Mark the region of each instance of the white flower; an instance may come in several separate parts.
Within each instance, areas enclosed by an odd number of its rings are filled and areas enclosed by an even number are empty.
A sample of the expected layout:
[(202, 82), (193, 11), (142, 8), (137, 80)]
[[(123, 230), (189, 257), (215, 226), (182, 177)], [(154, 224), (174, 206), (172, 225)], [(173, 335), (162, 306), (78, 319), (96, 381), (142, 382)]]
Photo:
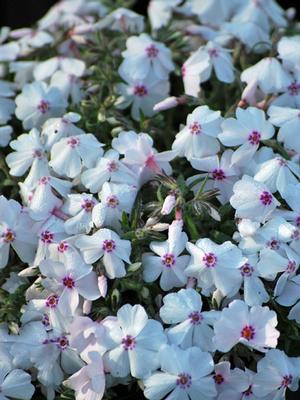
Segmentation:
[(84, 186), (88, 188), (90, 192), (95, 193), (100, 191), (104, 183), (109, 181), (115, 183), (121, 183), (131, 185), (137, 184), (137, 177), (123, 162), (119, 160), (119, 153), (112, 149), (106, 152), (103, 156), (99, 158), (95, 167), (86, 170), (82, 172), (81, 176), (81, 180)]
[(171, 52), (164, 44), (152, 40), (150, 36), (144, 33), (139, 36), (132, 36), (126, 40), (126, 45), (127, 49), (121, 54), (125, 58), (124, 60), (119, 68), (119, 73), (121, 77), (126, 77), (129, 73), (132, 80), (143, 80), (152, 72), (158, 79), (163, 80), (167, 79), (170, 72), (174, 69), (174, 65), (171, 59)]
[(174, 8), (182, 1), (178, 0), (151, 0), (149, 3), (148, 10), (148, 14), (152, 28), (153, 30), (157, 30), (161, 28), (162, 26), (166, 26), (171, 18), (173, 8)]
[(56, 71), (51, 78), (50, 83), (51, 87), (56, 87), (60, 89), (66, 99), (70, 98), (73, 104), (78, 104), (83, 97), (82, 84), (80, 80), (76, 75), (67, 73), (63, 71)]
[(39, 132), (35, 127), (27, 134), (20, 134), (17, 139), (10, 142), (10, 147), (16, 152), (12, 152), (7, 155), (6, 161), (10, 169), (10, 174), (14, 176), (22, 176), (30, 168), (29, 175), (27, 179), (27, 185), (31, 188), (35, 187), (39, 179), (49, 173), (48, 166), (48, 162), (44, 147), (41, 141)]
[(44, 31), (39, 30), (35, 30), (28, 28), (20, 28), (10, 32), (10, 37), (15, 39), (19, 39), (18, 42), (21, 48), (21, 54), (26, 56), (28, 52), (32, 49), (37, 49), (49, 45), (53, 43), (54, 39), (50, 34)]
[(228, 241), (223, 243), (222, 245), (218, 245), (209, 239), (200, 239), (195, 244), (187, 243), (187, 249), (192, 256), (189, 264), (185, 271), (185, 275), (194, 277), (198, 279), (198, 286), (202, 288), (205, 291), (211, 291), (215, 288), (219, 289), (225, 297), (226, 296), (234, 295), (240, 287), (242, 279), (239, 269), (246, 261), (238, 247)]
[(20, 49), (19, 44), (15, 41), (13, 41), (8, 43), (0, 45), (0, 62), (14, 61), (19, 55), (20, 51)]
[(300, 109), (296, 109), (287, 107), (283, 107), (271, 106), (268, 111), (268, 115), (270, 116), (270, 122), (276, 126), (280, 127), (278, 134), (278, 140), (283, 143), (285, 148), (296, 151), (298, 153), (300, 153), (300, 139), (297, 133), (300, 128), (300, 120), (299, 116), (300, 112)]
[(66, 233), (70, 234), (89, 233), (93, 225), (92, 220), (92, 213), (93, 209), (97, 202), (91, 194), (82, 193), (80, 194), (69, 194), (66, 203), (62, 206), (62, 211), (72, 216), (64, 223)]
[(226, 83), (230, 83), (234, 81), (234, 75), (232, 59), (229, 53), (229, 50), (225, 49), (215, 42), (209, 41), (205, 46), (201, 46), (197, 51), (192, 54), (182, 67), (182, 73), (185, 90), (185, 94), (197, 97), (200, 89), (199, 85), (209, 79), (214, 69), (218, 80)]
[(11, 139), (11, 135), (13, 131), (12, 127), (7, 125), (5, 126), (0, 126), (0, 147), (6, 147), (9, 143)]
[(41, 272), (46, 278), (42, 281), (42, 285), (47, 289), (51, 290), (55, 293), (59, 295), (59, 301), (58, 306), (62, 313), (63, 312), (74, 314), (75, 311), (79, 303), (79, 295), (88, 300), (94, 300), (100, 297), (97, 281), (97, 277), (91, 266), (84, 263), (79, 255), (73, 252), (69, 253), (66, 253), (66, 259), (65, 264), (48, 259), (41, 262), (39, 268)]
[(72, 136), (61, 139), (52, 146), (51, 153), (51, 158), (49, 165), (59, 174), (73, 178), (80, 174), (83, 166), (90, 168), (93, 167), (98, 157), (102, 156), (103, 152), (102, 148), (103, 144), (99, 142), (93, 134), (81, 134), (83, 135)]
[[(208, 179), (205, 186), (206, 190), (214, 188), (219, 189), (219, 193), (217, 197), (222, 204), (224, 204), (228, 202), (233, 193), (233, 184), (237, 181), (240, 174), (237, 167), (231, 165), (233, 150), (225, 150), (220, 158), (216, 155), (203, 158), (191, 158), (190, 161), (193, 168), (200, 171), (204, 171), (208, 173)], [(187, 178), (187, 184), (193, 184), (192, 189), (195, 193), (200, 189), (201, 182), (194, 185), (193, 182), (201, 177), (204, 179), (207, 174), (200, 174)]]
[(154, 370), (159, 367), (159, 352), (162, 345), (166, 343), (166, 338), (163, 331), (162, 325), (157, 321), (149, 319), (144, 308), (140, 305), (133, 306), (126, 304), (119, 309), (116, 318), (108, 317), (102, 323), (107, 330), (103, 341), (108, 350), (103, 357), (105, 369), (111, 373), (114, 377), (126, 377), (130, 372), (133, 377), (140, 378), (145, 378)]
[(299, 367), (297, 357), (288, 357), (283, 351), (276, 349), (272, 349), (257, 363), (257, 373), (253, 381), (253, 393), (260, 398), (269, 394), (272, 399), (285, 399), (285, 395), (287, 388), (293, 391), (298, 390), (299, 372)]
[(169, 294), (164, 297), (163, 300), (164, 305), (160, 308), (160, 316), (164, 323), (171, 324), (173, 325), (166, 331), (170, 343), (175, 344), (185, 349), (194, 346), (198, 347), (204, 351), (214, 351), (215, 347), (212, 342), (213, 331), (212, 326), (217, 316), (217, 312), (211, 311), (207, 312), (202, 310), (202, 300), (200, 295), (192, 288), (182, 289), (178, 292)]
[(67, 103), (59, 88), (49, 87), (43, 82), (34, 82), (24, 86), (21, 94), (18, 95), (15, 100), (17, 106), (15, 112), (18, 119), (22, 120), (24, 129), (30, 129), (33, 127), (39, 128), (48, 118), (61, 116), (64, 113)]
[(119, 231), (121, 227), (120, 221), (122, 220), (122, 216), (123, 212), (130, 214), (134, 203), (137, 191), (135, 187), (124, 184), (117, 184), (105, 182), (102, 187), (101, 191), (99, 194), (100, 203), (96, 205), (93, 209), (92, 214), (92, 220), (96, 227), (110, 226), (114, 228)]
[(81, 119), (81, 115), (71, 112), (70, 112), (59, 118), (50, 118), (43, 124), (41, 134), (42, 140), (47, 150), (51, 149), (52, 146), (61, 139), (65, 137), (82, 135), (85, 132), (74, 124)]
[(96, 29), (101, 29), (106, 28), (114, 31), (135, 33), (139, 33), (144, 31), (144, 17), (127, 8), (120, 7), (118, 8), (95, 24)]
[(254, 107), (248, 107), (247, 109), (237, 108), (236, 113), (237, 119), (231, 118), (225, 119), (222, 124), (222, 132), (217, 136), (225, 146), (236, 146), (241, 145), (234, 153), (232, 156), (232, 165), (236, 164), (239, 166), (247, 164), (252, 158), (259, 147), (261, 140), (266, 140), (271, 138), (274, 134), (275, 130), (271, 123), (266, 120), (264, 112)]
[(73, 58), (69, 58), (58, 56), (59, 57), (54, 57), (47, 60), (39, 63), (34, 69), (33, 73), (35, 80), (41, 81), (46, 79), (52, 76), (57, 70), (61, 70), (67, 73), (67, 74), (71, 74), (78, 77), (82, 76), (85, 70), (85, 63), (81, 60)]
[(275, 99), (271, 104), (275, 106), (284, 107), (296, 108), (300, 108), (300, 71), (295, 73), (291, 80), (289, 84), (285, 89), (283, 93), (276, 98)]
[(297, 321), (297, 323), (300, 323), (300, 275), (295, 275), (297, 269), (294, 264), (290, 264), (292, 268), (295, 268), (293, 272), (292, 271), (283, 273), (277, 282), (276, 288), (275, 295), (277, 295), (276, 302), (281, 305), (287, 307), (291, 307), (288, 315), (288, 319)]
[(29, 400), (32, 398), (35, 388), (31, 383), (31, 375), (20, 369), (16, 369), (13, 365), (12, 359), (8, 351), (1, 347), (0, 354), (1, 363), (0, 366), (0, 389), (1, 387), (0, 395), (1, 400), (8, 400), (11, 398), (25, 400)]
[(91, 361), (85, 366), (78, 371), (63, 382), (65, 386), (70, 388), (75, 391), (75, 395), (77, 400), (85, 400), (90, 399), (97, 400), (101, 400), (104, 394), (105, 386), (105, 376), (103, 368), (103, 362), (101, 356), (96, 352), (90, 352), (89, 357)]
[(202, 352), (199, 348), (193, 347), (183, 350), (174, 345), (166, 346), (160, 351), (160, 357), (161, 371), (155, 373), (148, 378), (144, 382), (145, 389), (144, 394), (147, 399), (154, 400), (159, 400), (165, 398), (176, 400), (193, 400), (200, 399), (207, 400), (215, 398), (217, 394), (212, 375), (210, 375), (213, 370), (213, 360), (210, 354), (206, 352)]
[(0, 198), (0, 269), (6, 266), (8, 261), (10, 246), (14, 249), (21, 260), (28, 263), (33, 261), (36, 248), (37, 239), (32, 231), (32, 222), (25, 211), (21, 207), (19, 203), (12, 199), (8, 201), (3, 195)]
[(151, 72), (144, 80), (132, 78), (129, 74), (131, 72), (126, 70), (127, 74), (123, 73), (122, 79), (127, 83), (121, 83), (117, 85), (117, 91), (120, 95), (115, 104), (118, 109), (125, 109), (131, 105), (131, 115), (133, 119), (140, 120), (141, 111), (146, 117), (151, 117), (155, 113), (153, 109), (154, 105), (168, 96), (169, 92), (169, 81), (165, 79), (163, 80), (158, 80)]
[(260, 165), (257, 173), (255, 174), (254, 179), (257, 181), (265, 183), (272, 193), (278, 191), (283, 199), (287, 190), (289, 185), (293, 185), (297, 186), (299, 184), (300, 174), (300, 167), (295, 163), (291, 161), (285, 159), (279, 156), (277, 156), (271, 160), (267, 161)]
[(221, 131), (221, 115), (220, 111), (213, 111), (208, 108), (208, 106), (200, 106), (195, 108), (192, 113), (188, 115), (186, 126), (177, 134), (172, 146), (172, 149), (176, 151), (177, 155), (184, 156), (189, 160), (194, 157), (199, 158), (214, 155), (220, 150), (220, 145), (217, 138), (218, 135)]
[(270, 44), (270, 38), (268, 32), (256, 23), (252, 21), (242, 21), (237, 19), (237, 20), (233, 22), (229, 22), (224, 24), (224, 31), (231, 33), (234, 37), (238, 38), (241, 42), (245, 44), (248, 51), (259, 52), (259, 53), (265, 51), (269, 48)]
[(127, 240), (121, 240), (119, 236), (116, 233), (109, 229), (100, 229), (91, 236), (81, 236), (76, 240), (75, 245), (79, 248), (83, 255), (85, 262), (89, 263), (93, 263), (101, 258), (106, 270), (107, 276), (112, 279), (118, 277), (122, 277), (126, 275), (126, 272), (124, 262), (130, 263), (129, 257), (131, 252), (131, 243)]
[(299, 55), (300, 43), (300, 39), (299, 35), (289, 37), (285, 36), (280, 39), (277, 46), (279, 55), (279, 58), (281, 58), (283, 62), (283, 65), (287, 67), (289, 70), (293, 70), (300, 71), (300, 59)]
[(8, 97), (14, 96), (14, 87), (12, 83), (6, 81), (0, 80), (0, 124), (6, 124), (11, 118), (12, 114), (13, 114), (15, 109), (15, 105), (14, 100), (13, 100)]
[(150, 248), (157, 256), (150, 253), (146, 253), (142, 255), (143, 273), (143, 279), (147, 282), (154, 282), (160, 275), (160, 287), (166, 292), (174, 287), (183, 287), (187, 281), (187, 276), (183, 273), (189, 261), (189, 256), (185, 255), (181, 256), (180, 255), (184, 250), (188, 239), (186, 234), (182, 230), (182, 222), (178, 221), (173, 221), (169, 228), (168, 240), (161, 242), (150, 242)]
[(241, 77), (241, 81), (244, 82), (249, 83), (255, 79), (256, 79), (261, 90), (266, 94), (272, 93), (276, 93), (284, 90), (289, 84), (291, 80), (290, 74), (284, 69), (280, 63), (276, 58), (268, 57), (261, 60), (256, 64), (248, 68), (242, 72)]
[(222, 25), (229, 18), (233, 12), (236, 12), (236, 9), (242, 7), (237, 0), (233, 0), (229, 3), (225, 0), (191, 0), (191, 9), (194, 14), (196, 14), (200, 21), (205, 25), (218, 26)]
[[(234, 398), (237, 393), (241, 394), (245, 392), (249, 386), (248, 381), (246, 378), (244, 371), (238, 368), (230, 369), (230, 362), (226, 361), (222, 361), (215, 365), (214, 379), (219, 396), (218, 400), (236, 399)], [(236, 397), (237, 400), (243, 399), (243, 397)]]
[(234, 194), (230, 199), (230, 203), (236, 210), (236, 217), (241, 218), (247, 218), (255, 220), (255, 221), (264, 222), (280, 204), (272, 194), (267, 186), (260, 182), (255, 181), (251, 176), (244, 175), (242, 179), (236, 182), (233, 188)]
[(219, 319), (215, 322), (214, 327), (215, 335), (213, 339), (217, 349), (222, 352), (227, 352), (238, 343), (242, 343), (248, 347), (253, 348), (259, 351), (264, 352), (271, 348), (276, 347), (278, 338), (280, 334), (278, 330), (276, 330), (277, 320), (276, 312), (270, 310), (268, 307), (256, 306), (249, 308), (247, 304), (240, 300), (235, 300), (230, 303), (228, 307), (223, 309)]

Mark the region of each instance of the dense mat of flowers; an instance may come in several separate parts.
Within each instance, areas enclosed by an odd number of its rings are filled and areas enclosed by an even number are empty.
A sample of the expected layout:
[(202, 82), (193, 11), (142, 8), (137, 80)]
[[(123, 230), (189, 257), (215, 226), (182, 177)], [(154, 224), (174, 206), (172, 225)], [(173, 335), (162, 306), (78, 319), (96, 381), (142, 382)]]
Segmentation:
[(294, 19), (294, 9), (284, 11), (272, 0), (151, 0), (146, 18), (131, 10), (133, 1), (91, 0), (62, 0), (31, 28), (12, 30), (3, 27), (0, 32), (0, 190), (0, 399), (65, 399), (92, 400), (110, 399), (191, 400), (284, 400), (288, 392), (297, 390), (300, 374), (300, 184), (300, 26)]

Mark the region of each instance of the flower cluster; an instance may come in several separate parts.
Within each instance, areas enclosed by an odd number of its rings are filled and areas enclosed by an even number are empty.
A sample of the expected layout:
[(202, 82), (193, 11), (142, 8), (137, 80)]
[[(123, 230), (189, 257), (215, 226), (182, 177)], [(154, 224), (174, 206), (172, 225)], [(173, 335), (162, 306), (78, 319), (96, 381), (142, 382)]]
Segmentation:
[(147, 20), (131, 9), (121, 7), (123, 1), (95, 0), (61, 0), (32, 28), (13, 30), (5, 27), (0, 30), (0, 271), (0, 399), (57, 399), (96, 400), (119, 397), (127, 390), (127, 399), (143, 395), (148, 400), (284, 400), (288, 392), (297, 390), (300, 377), (300, 138), (300, 52), (299, 28), (292, 9), (285, 11), (273, 0), (150, 0)]

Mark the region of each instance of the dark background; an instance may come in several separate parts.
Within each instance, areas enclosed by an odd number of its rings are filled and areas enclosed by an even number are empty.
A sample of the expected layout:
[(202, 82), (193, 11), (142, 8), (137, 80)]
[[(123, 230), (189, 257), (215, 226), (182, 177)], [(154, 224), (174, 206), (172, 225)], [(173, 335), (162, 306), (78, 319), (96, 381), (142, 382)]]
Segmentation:
[[(12, 28), (19, 28), (32, 25), (40, 18), (42, 17), (51, 6), (57, 2), (57, 0), (0, 0), (0, 26), (9, 26)], [(295, 7), (297, 10), (297, 16), (299, 19), (300, 11), (300, 0), (276, 0), (284, 8)], [(149, 0), (136, 0), (134, 8), (135, 11), (142, 14), (146, 14), (147, 7)], [(300, 400), (300, 391), (293, 393), (290, 392), (286, 399), (290, 400)], [(111, 0), (112, 4), (115, 0)]]
[[(44, 14), (48, 10), (50, 6), (57, 2), (57, 0), (0, 0), (0, 26), (9, 26), (13, 28), (18, 28), (31, 25)], [(283, 8), (296, 7), (298, 10), (298, 15), (299, 17), (300, 5), (299, 0), (278, 0), (278, 2)], [(149, 0), (136, 0), (135, 11), (144, 14), (146, 11)], [(111, 1), (113, 5), (114, 0)]]

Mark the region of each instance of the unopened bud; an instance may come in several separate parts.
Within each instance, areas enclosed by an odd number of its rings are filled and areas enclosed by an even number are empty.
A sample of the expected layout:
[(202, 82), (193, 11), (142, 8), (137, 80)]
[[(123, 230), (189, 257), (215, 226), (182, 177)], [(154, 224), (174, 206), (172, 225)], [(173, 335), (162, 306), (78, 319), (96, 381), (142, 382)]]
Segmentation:
[(242, 94), (242, 99), (241, 101), (251, 106), (255, 106), (258, 100), (257, 97), (257, 81), (258, 80), (254, 79), (248, 83), (244, 90)]
[(84, 300), (83, 305), (83, 314), (87, 315), (90, 314), (92, 307), (92, 301), (88, 300)]
[(101, 297), (105, 298), (107, 293), (107, 277), (106, 279), (105, 275), (102, 275), (98, 277), (98, 286), (101, 296)]
[(176, 202), (176, 198), (174, 194), (169, 194), (165, 199), (161, 210), (161, 214), (163, 215), (167, 215), (171, 213), (175, 206)]

